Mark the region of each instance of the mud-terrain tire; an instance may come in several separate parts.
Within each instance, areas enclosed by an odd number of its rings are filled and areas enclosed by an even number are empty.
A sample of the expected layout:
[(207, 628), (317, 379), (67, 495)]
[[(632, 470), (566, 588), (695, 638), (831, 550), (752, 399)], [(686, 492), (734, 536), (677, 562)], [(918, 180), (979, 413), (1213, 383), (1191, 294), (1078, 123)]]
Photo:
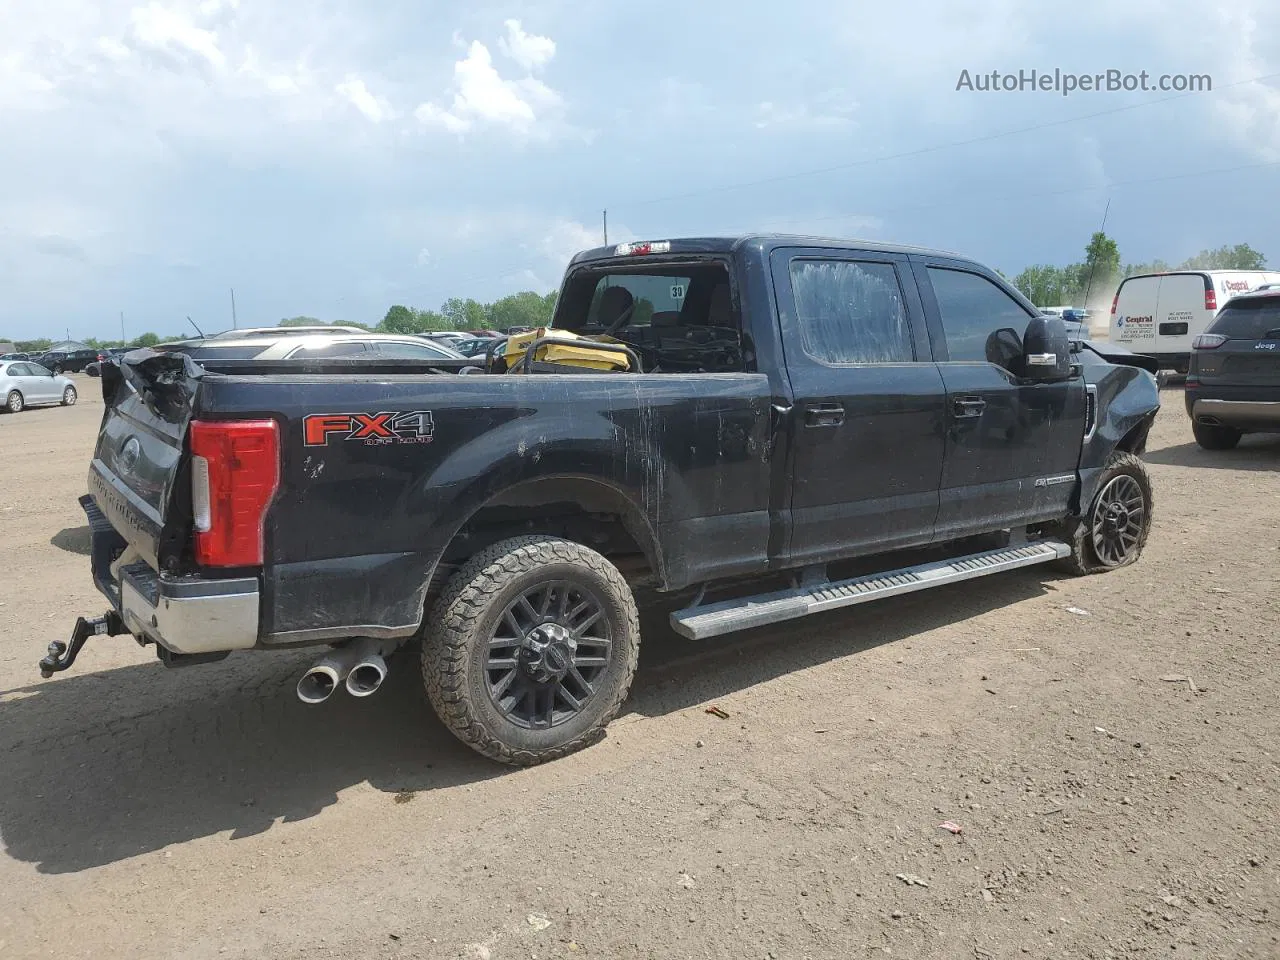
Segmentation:
[(550, 536), (524, 536), (497, 543), (473, 557), (449, 580), (429, 615), (421, 661), (427, 695), (443, 723), (464, 743), (490, 758), (509, 765), (530, 766), (565, 756), (598, 740), (625, 700), (636, 669), (640, 637), (637, 607), (631, 590), (617, 568), (602, 555), (580, 544)]
[(1209, 451), (1223, 451), (1235, 448), (1242, 437), (1242, 432), (1230, 427), (1193, 423), (1192, 428), (1196, 443), (1202, 448)]
[(1131, 453), (1115, 452), (1108, 459), (1100, 475), (1093, 500), (1082, 517), (1069, 520), (1063, 524), (1060, 534), (1071, 550), (1071, 555), (1058, 563), (1059, 567), (1074, 575), (1086, 575), (1111, 571), (1134, 563), (1141, 554), (1149, 535), (1153, 513), (1153, 490), (1149, 474), (1142, 460)]

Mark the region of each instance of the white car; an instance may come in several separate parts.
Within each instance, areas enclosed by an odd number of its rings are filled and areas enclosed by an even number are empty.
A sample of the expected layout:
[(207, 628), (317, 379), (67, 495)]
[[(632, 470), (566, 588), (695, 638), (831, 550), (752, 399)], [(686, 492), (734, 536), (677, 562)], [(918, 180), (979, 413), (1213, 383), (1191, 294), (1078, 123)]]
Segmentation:
[(60, 404), (66, 406), (74, 405), (78, 396), (75, 386), (69, 378), (59, 375), (34, 362), (28, 361), (0, 361), (0, 399), (3, 403), (3, 409), (11, 413), (18, 413), (29, 406), (52, 405)]
[(208, 339), (231, 340), (266, 337), (277, 337), (289, 335), (322, 334), (341, 334), (345, 333), (356, 334), (367, 332), (359, 327), (332, 325), (310, 325), (312, 326), (269, 327), (233, 329), (210, 335)]

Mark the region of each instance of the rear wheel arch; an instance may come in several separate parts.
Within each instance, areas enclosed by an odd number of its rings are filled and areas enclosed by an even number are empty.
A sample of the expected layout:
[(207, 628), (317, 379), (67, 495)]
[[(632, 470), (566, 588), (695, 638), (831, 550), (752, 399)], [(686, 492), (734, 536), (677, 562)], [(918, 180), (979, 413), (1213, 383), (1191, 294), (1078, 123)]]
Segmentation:
[(442, 553), (434, 586), (438, 586), (444, 575), (492, 544), (511, 537), (538, 534), (558, 536), (594, 549), (617, 564), (630, 579), (666, 581), (663, 557), (657, 535), (637, 504), (617, 487), (599, 479), (580, 476), (551, 475), (520, 480), (491, 495), (471, 511), (453, 533)]

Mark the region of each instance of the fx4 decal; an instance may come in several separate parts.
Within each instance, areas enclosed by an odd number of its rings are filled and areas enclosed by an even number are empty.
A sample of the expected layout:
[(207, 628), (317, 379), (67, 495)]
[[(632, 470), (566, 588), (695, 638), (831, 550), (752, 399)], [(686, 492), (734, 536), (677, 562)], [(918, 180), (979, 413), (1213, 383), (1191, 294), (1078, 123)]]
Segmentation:
[(431, 411), (401, 412), (316, 414), (306, 415), (303, 420), (304, 446), (327, 446), (333, 436), (343, 441), (357, 441), (370, 445), (430, 443), (433, 439), (434, 423)]

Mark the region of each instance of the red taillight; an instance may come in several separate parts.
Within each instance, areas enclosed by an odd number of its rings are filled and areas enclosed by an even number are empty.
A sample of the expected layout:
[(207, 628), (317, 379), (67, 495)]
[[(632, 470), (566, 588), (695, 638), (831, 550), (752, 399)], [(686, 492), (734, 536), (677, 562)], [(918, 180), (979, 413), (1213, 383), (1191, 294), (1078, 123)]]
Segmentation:
[(196, 560), (202, 566), (231, 567), (259, 566), (263, 563), (265, 514), (279, 484), (279, 454), (278, 429), (274, 420), (217, 422), (193, 421), (190, 426), (193, 507)]
[(1217, 304), (1216, 293), (1214, 289), (1210, 288), (1205, 290), (1205, 299), (1204, 303), (1206, 311), (1212, 311), (1216, 312), (1218, 308)]
[(1113, 316), (1116, 314), (1117, 310), (1119, 295), (1119, 291), (1113, 296), (1113, 301), (1111, 307), (1111, 315)]

